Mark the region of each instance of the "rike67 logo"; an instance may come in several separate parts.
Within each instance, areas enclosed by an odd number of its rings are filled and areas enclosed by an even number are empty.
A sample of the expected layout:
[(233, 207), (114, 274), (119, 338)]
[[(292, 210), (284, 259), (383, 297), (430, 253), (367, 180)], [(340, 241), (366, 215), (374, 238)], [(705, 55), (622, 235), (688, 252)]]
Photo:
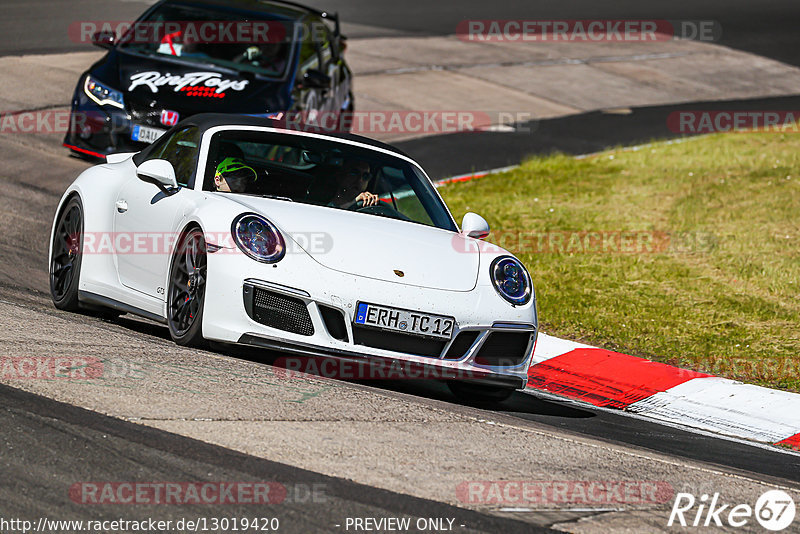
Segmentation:
[(669, 526), (718, 527), (729, 526), (737, 528), (752, 525), (753, 518), (765, 529), (771, 531), (781, 531), (792, 525), (796, 512), (795, 502), (789, 494), (781, 490), (769, 490), (760, 496), (753, 507), (748, 504), (740, 504), (736, 505), (724, 504), (720, 501), (720, 493), (714, 493), (712, 497), (705, 493), (698, 499), (690, 493), (677, 493), (667, 525)]

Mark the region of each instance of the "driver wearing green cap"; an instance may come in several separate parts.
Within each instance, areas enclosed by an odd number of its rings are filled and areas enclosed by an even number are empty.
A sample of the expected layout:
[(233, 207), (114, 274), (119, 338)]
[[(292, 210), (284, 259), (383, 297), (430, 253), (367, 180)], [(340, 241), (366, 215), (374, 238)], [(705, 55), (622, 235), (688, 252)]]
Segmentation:
[(233, 157), (227, 157), (217, 166), (214, 177), (214, 181), (217, 191), (224, 192), (242, 193), (246, 191), (248, 183), (257, 179), (257, 173), (253, 168), (247, 165), (241, 158)]

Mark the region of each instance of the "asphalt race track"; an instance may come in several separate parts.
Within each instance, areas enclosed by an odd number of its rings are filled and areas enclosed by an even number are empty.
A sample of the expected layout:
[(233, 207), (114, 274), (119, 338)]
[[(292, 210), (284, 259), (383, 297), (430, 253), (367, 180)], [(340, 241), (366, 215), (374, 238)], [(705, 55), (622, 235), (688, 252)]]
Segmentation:
[[(304, 380), (289, 384), (274, 380), (271, 364), (279, 355), (223, 348), (216, 353), (174, 347), (165, 327), (125, 316), (113, 321), (55, 311), (47, 287), (47, 243), (53, 211), (63, 190), (87, 164), (66, 155), (57, 136), (3, 138), (0, 148), (0, 225), (0, 345), (3, 355), (91, 354), (145, 369), (132, 384), (122, 379), (98, 386), (20, 382), (0, 386), (0, 474), (0, 517), (68, 519), (238, 517), (255, 515), (248, 506), (87, 506), (70, 498), (69, 488), (80, 481), (273, 481), (287, 488), (289, 498), (280, 505), (261, 508), (256, 515), (280, 518), (282, 532), (345, 532), (344, 520), (355, 517), (452, 518), (458, 532), (529, 532), (562, 526), (582, 532), (606, 532), (646, 524), (652, 532), (664, 529), (670, 508), (665, 503), (628, 510), (520, 509), (458, 503), (451, 480), (548, 479), (663, 480), (673, 486), (729, 491), (731, 499), (753, 500), (772, 486), (800, 492), (800, 454), (659, 425), (611, 412), (517, 393), (498, 409), (458, 404), (440, 383)], [(331, 0), (326, 7), (339, 10), (352, 37), (446, 35), (464, 18), (646, 18), (719, 20), (725, 29), (721, 44), (800, 66), (800, 4), (793, 2), (618, 2), (613, 9), (591, 2), (536, 2), (534, 15), (529, 0), (489, 3), (483, 1), (382, 3), (365, 0)], [(674, 108), (667, 106), (634, 108), (629, 115), (594, 112), (536, 122), (529, 133), (467, 133), (415, 139), (397, 143), (438, 177), (513, 164), (526, 155), (558, 150), (576, 154), (671, 136), (660, 119)], [(0, 55), (47, 54), (87, 49), (64, 37), (64, 20), (130, 20), (152, 2), (133, 0), (4, 0), (0, 28)], [(799, 109), (799, 96), (724, 103), (724, 109)], [(321, 499), (307, 499), (307, 488), (323, 487)], [(698, 110), (721, 104), (697, 102)]]
[[(624, 19), (715, 20), (724, 28), (720, 44), (748, 51), (795, 65), (800, 65), (800, 37), (796, 30), (800, 14), (800, 5), (790, 0), (751, 2), (745, 0), (696, 2), (691, 0), (667, 2), (624, 0), (610, 4), (584, 0), (565, 2), (557, 0), (537, 1), (533, 6), (529, 0), (506, 0), (502, 2), (475, 0), (429, 2), (424, 0), (411, 0), (403, 2), (377, 2), (369, 0), (329, 0), (310, 3), (320, 8), (337, 11), (348, 24), (345, 29), (349, 37), (366, 37), (389, 33), (397, 35), (441, 35), (454, 33), (457, 23), (465, 19), (514, 19), (525, 18), (548, 19)], [(65, 52), (83, 49), (83, 45), (71, 42), (63, 32), (63, 22), (86, 20), (131, 20), (140, 14), (154, 0), (78, 0), (67, 2), (56, 0), (5, 0), (3, 4), (4, 16), (0, 28), (4, 37), (0, 47), (0, 55), (12, 54)]]
[[(62, 489), (81, 477), (117, 479), (146, 476), (153, 481), (179, 480), (191, 473), (195, 480), (270, 480), (283, 485), (287, 489), (285, 501), (264, 512), (279, 519), (290, 531), (311, 532), (331, 530), (346, 517), (453, 517), (456, 525), (469, 525), (468, 531), (489, 533), (526, 531), (532, 527), (514, 520), (496, 517), (365, 486), (242, 454), (194, 440), (116, 420), (85, 410), (9, 388), (0, 385), (0, 397), (3, 407), (0, 418), (4, 433), (4, 452), (3, 515), (22, 517), (29, 515), (68, 519), (74, 516), (74, 504)], [(253, 513), (245, 503), (233, 508), (226, 505), (183, 507), (158, 512), (158, 519), (176, 521), (184, 517), (251, 517)], [(88, 520), (116, 514), (134, 520), (144, 520), (153, 515), (146, 507), (129, 507), (118, 505), (102, 514), (85, 514), (74, 518)], [(47, 474), (31, 470), (31, 464), (47, 465)], [(42, 476), (48, 477), (47, 485), (42, 484)]]

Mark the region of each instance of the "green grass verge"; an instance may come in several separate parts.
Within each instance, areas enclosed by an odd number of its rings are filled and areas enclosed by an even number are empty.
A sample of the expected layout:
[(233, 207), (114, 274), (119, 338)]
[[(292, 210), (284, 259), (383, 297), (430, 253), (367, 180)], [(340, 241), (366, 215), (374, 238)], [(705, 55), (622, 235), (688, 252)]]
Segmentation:
[[(614, 150), (580, 160), (563, 154), (531, 159), (515, 170), (474, 181), (444, 186), (440, 191), (458, 220), (469, 210), (487, 218), (494, 234), (488, 239), (511, 250), (528, 266), (537, 290), (541, 328), (546, 333), (682, 367), (767, 386), (800, 391), (800, 135), (771, 133), (717, 134), (673, 144), (659, 143), (636, 150)], [(612, 251), (623, 240), (633, 252)]]

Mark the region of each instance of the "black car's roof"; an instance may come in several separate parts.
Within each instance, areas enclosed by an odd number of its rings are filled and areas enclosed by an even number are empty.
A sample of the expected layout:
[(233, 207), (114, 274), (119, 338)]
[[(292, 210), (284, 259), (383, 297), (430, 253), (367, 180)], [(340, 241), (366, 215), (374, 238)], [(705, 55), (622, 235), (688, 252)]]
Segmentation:
[[(245, 126), (268, 127), (284, 130), (288, 133), (297, 132), (298, 130), (287, 129), (282, 121), (246, 115), (215, 113), (201, 113), (186, 118), (173, 128), (178, 129), (188, 126), (197, 126), (202, 133), (217, 126)], [(317, 133), (328, 137), (348, 140), (383, 149), (410, 158), (407, 154), (393, 146), (367, 137), (348, 133), (331, 132), (309, 128), (309, 133)]]
[(290, 1), (274, 0), (162, 0), (158, 5), (167, 4), (190, 4), (199, 5), (244, 11), (253, 13), (254, 12), (267, 14), (293, 20), (298, 20), (303, 18), (310, 13), (323, 16), (325, 12)]

